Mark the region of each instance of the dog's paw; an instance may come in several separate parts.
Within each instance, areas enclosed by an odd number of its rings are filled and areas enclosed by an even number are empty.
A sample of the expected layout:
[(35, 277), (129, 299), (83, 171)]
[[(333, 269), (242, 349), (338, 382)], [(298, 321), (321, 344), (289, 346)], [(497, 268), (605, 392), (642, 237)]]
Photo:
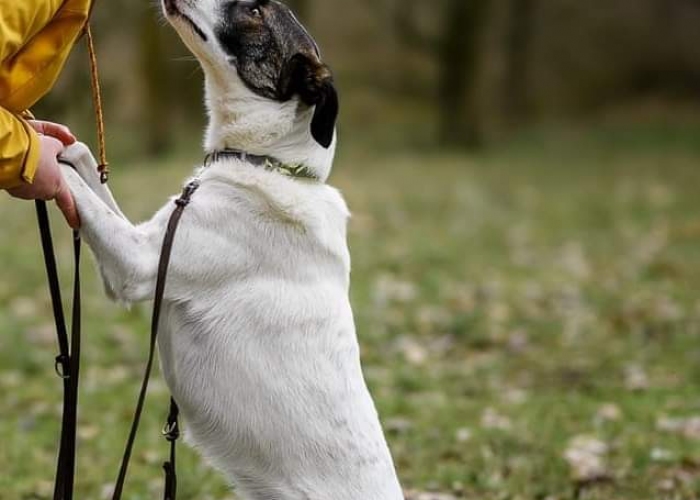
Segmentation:
[(88, 146), (81, 142), (77, 142), (65, 148), (62, 154), (60, 155), (59, 160), (70, 164), (86, 182), (90, 185), (95, 182), (100, 182), (100, 175), (98, 171), (98, 164)]
[(77, 171), (72, 166), (72, 164), (61, 163), (60, 165), (64, 178), (70, 189), (76, 202), (80, 205), (79, 203), (83, 196), (87, 196), (91, 191), (90, 187), (82, 179)]

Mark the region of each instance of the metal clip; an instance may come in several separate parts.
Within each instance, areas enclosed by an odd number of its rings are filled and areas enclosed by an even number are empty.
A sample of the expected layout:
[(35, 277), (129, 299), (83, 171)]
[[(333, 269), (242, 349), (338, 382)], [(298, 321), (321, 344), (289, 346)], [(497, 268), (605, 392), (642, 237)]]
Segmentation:
[(185, 207), (190, 204), (192, 194), (199, 188), (200, 184), (199, 180), (193, 180), (185, 186), (181, 195), (175, 202), (177, 206), (181, 207)]
[(167, 441), (171, 442), (175, 441), (179, 438), (180, 434), (179, 427), (177, 421), (168, 421), (162, 430), (162, 434)]
[(69, 356), (60, 355), (55, 358), (55, 371), (58, 377), (65, 380), (70, 378), (69, 369)]

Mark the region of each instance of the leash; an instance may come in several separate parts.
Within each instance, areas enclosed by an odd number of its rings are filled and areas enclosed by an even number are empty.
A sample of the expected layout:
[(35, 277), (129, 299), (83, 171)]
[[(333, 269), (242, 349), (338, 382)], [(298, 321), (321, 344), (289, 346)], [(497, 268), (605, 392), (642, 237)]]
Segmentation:
[[(78, 231), (74, 231), (74, 258), (75, 266), (71, 336), (69, 343), (48, 215), (45, 201), (36, 201), (36, 207), (47, 274), (51, 296), (59, 347), (55, 368), (64, 383), (64, 401), (59, 454), (53, 500), (72, 500), (75, 474), (75, 452), (81, 336), (80, 256), (81, 243)], [(131, 456), (145, 401), (154, 359), (161, 311), (170, 259), (175, 236), (182, 214), (191, 201), (191, 197), (200, 185), (197, 180), (186, 185), (181, 195), (175, 202), (176, 206), (169, 220), (162, 244), (155, 291), (148, 359), (131, 427), (112, 500), (121, 499)], [(180, 436), (179, 423), (179, 408), (171, 396), (169, 412), (163, 434), (170, 445), (170, 457), (163, 465), (165, 476), (164, 500), (175, 500), (177, 492), (176, 457), (176, 443)], [(71, 163), (60, 161), (72, 167)]]
[(102, 100), (102, 96), (97, 59), (94, 41), (89, 23), (88, 23), (85, 28), (85, 33), (89, 59), (93, 105), (97, 130), (98, 147), (99, 159), (98, 170), (102, 184), (107, 184), (110, 172), (106, 154), (106, 136), (104, 122), (104, 114)]
[[(81, 332), (80, 257), (81, 242), (78, 231), (74, 231), (74, 258), (75, 266), (71, 336), (69, 341), (66, 325), (49, 220), (45, 201), (36, 201), (36, 208), (58, 340), (59, 350), (55, 365), (56, 373), (63, 379), (64, 395), (62, 425), (54, 495), (54, 500), (72, 500), (74, 486), (78, 391), (80, 360)], [(148, 359), (129, 436), (114, 491), (113, 500), (121, 499), (131, 456), (142, 413), (155, 354), (156, 343), (168, 269), (175, 236), (182, 214), (200, 185), (196, 180), (185, 187), (181, 195), (175, 202), (176, 207), (170, 217), (162, 245), (155, 292)], [(179, 423), (179, 408), (171, 396), (169, 412), (163, 434), (170, 445), (169, 459), (163, 465), (165, 476), (164, 500), (175, 500), (177, 492), (176, 459), (176, 443), (180, 436)], [(67, 161), (62, 163), (72, 166)]]
[[(35, 203), (38, 223), (57, 336), (59, 353), (55, 360), (55, 371), (63, 381), (63, 407), (53, 500), (72, 500), (75, 480), (77, 411), (80, 367), (81, 333), (81, 308), (80, 265), (81, 241), (78, 231), (73, 232), (74, 267), (73, 296), (70, 340), (68, 335), (49, 219), (46, 202), (38, 200)], [(89, 57), (93, 101), (96, 117), (100, 159), (99, 173), (102, 183), (107, 183), (109, 168), (106, 156), (104, 118), (95, 47), (89, 24), (86, 24), (85, 31)], [(67, 162), (59, 159), (59, 162), (72, 166)]]
[(58, 341), (59, 353), (55, 360), (55, 369), (57, 374), (63, 381), (64, 394), (60, 441), (53, 500), (71, 500), (73, 496), (75, 465), (78, 389), (80, 362), (81, 328), (80, 314), (81, 310), (80, 279), (80, 238), (77, 231), (73, 232), (74, 255), (73, 305), (70, 342), (68, 337), (55, 256), (46, 202), (37, 200), (35, 203), (40, 234)]
[[(112, 500), (117, 500), (121, 499), (132, 451), (142, 414), (154, 359), (161, 311), (173, 243), (182, 214), (191, 201), (191, 197), (198, 188), (200, 184), (195, 180), (188, 184), (184, 189), (181, 195), (175, 202), (176, 206), (170, 217), (162, 244), (157, 276), (151, 325), (151, 332), (148, 358), (130, 431), (112, 498)], [(166, 439), (170, 444), (170, 459), (162, 465), (165, 472), (165, 483), (164, 500), (174, 500), (176, 496), (177, 485), (175, 444), (179, 436), (179, 424), (178, 420), (179, 410), (175, 400), (171, 396), (169, 414), (163, 433)]]

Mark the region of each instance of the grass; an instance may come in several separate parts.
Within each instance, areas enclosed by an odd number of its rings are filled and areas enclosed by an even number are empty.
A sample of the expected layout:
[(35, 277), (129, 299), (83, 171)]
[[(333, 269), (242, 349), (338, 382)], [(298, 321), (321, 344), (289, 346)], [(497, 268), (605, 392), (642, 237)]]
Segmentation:
[[(700, 149), (694, 131), (679, 129), (674, 134), (587, 132), (549, 137), (534, 136), (497, 152), (476, 156), (412, 154), (373, 157), (358, 150), (341, 153), (332, 182), (343, 190), (354, 212), (349, 235), (354, 268), (352, 294), (366, 375), (384, 422), (402, 482), (410, 490), (443, 492), (444, 498), (491, 499), (700, 499), (700, 197)], [(49, 305), (31, 204), (0, 198), (0, 238), (0, 500), (50, 498), (60, 407), (60, 384), (53, 374), (54, 341)], [(84, 366), (81, 393), (78, 498), (103, 499), (115, 476), (146, 355), (148, 307), (124, 310), (104, 299), (92, 265), (84, 264), (85, 317)], [(112, 186), (130, 217), (145, 219), (179, 186), (193, 158), (115, 167)], [(156, 499), (161, 489), (160, 465), (167, 451), (159, 432), (167, 407), (167, 388), (156, 376), (131, 469), (128, 499)], [(181, 499), (231, 499), (229, 487), (190, 450), (182, 447), (180, 467)], [(55, 223), (64, 284), (70, 284), (70, 247), (68, 234)]]

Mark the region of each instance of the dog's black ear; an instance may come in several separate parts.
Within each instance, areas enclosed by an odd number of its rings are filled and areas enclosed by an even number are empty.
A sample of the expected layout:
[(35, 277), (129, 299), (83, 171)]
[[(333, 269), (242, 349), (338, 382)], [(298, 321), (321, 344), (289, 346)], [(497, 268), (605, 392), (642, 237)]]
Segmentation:
[(339, 99), (330, 70), (327, 66), (304, 54), (299, 53), (292, 57), (283, 70), (278, 89), (280, 99), (284, 101), (291, 99), (295, 95), (300, 95), (301, 101), (310, 106), (316, 106), (311, 124), (311, 135), (323, 148), (328, 148), (332, 144), (336, 122), (339, 111)]
[(311, 125), (311, 133), (315, 140), (325, 148), (329, 148), (332, 143), (334, 135), (336, 123), (339, 112), (339, 100), (337, 91), (331, 79), (325, 82), (321, 88), (319, 102), (317, 102)]

